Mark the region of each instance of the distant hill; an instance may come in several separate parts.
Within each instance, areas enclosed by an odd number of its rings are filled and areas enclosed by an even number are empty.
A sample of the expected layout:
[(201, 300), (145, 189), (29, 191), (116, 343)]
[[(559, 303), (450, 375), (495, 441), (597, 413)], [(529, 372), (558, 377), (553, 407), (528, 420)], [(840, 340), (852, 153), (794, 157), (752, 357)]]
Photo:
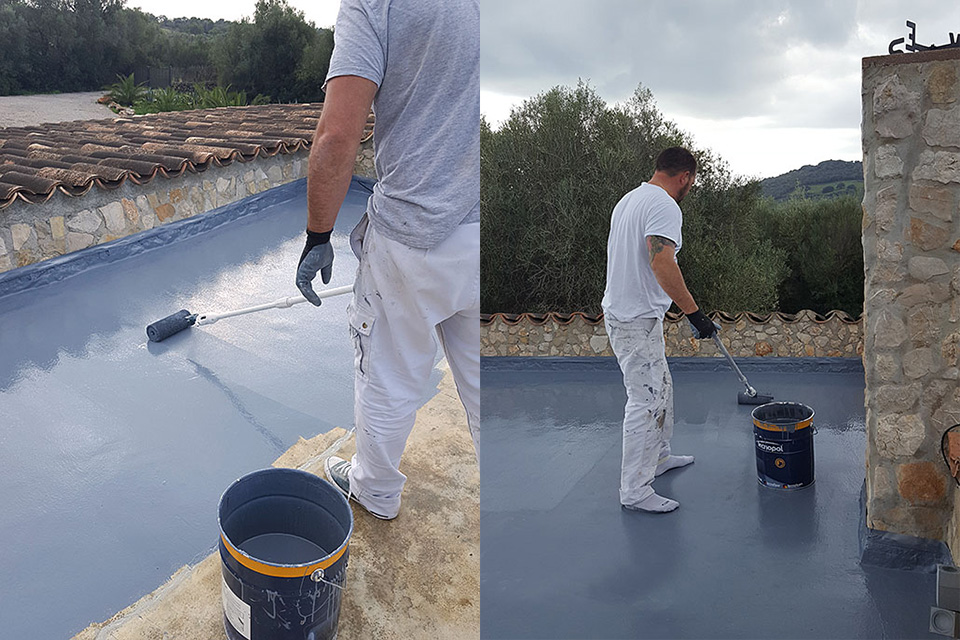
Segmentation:
[(862, 163), (858, 161), (827, 160), (815, 166), (808, 165), (775, 177), (761, 180), (763, 194), (779, 201), (795, 196), (802, 196), (810, 198), (822, 198), (846, 195), (862, 197), (863, 191), (863, 182)]

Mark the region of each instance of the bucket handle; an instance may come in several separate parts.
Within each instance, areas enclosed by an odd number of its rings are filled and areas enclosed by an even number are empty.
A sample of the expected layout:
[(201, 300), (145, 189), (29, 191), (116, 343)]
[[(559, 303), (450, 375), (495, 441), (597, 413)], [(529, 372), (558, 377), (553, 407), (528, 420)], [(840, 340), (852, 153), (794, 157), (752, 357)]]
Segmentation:
[(330, 581), (325, 579), (325, 573), (322, 568), (318, 568), (312, 573), (310, 577), (312, 581), (317, 582), (321, 582), (326, 584), (337, 588), (343, 590), (343, 587), (339, 584)]

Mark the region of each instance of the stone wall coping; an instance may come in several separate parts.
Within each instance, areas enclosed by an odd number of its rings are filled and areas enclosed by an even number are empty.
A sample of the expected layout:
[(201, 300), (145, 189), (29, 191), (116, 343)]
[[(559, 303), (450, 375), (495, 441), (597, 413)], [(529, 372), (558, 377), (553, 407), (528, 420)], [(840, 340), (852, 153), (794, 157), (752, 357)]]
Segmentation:
[(950, 48), (916, 52), (866, 57), (862, 58), (862, 67), (864, 70), (871, 67), (886, 66), (893, 66), (907, 64), (914, 64), (950, 60), (956, 60), (960, 59), (960, 48)]

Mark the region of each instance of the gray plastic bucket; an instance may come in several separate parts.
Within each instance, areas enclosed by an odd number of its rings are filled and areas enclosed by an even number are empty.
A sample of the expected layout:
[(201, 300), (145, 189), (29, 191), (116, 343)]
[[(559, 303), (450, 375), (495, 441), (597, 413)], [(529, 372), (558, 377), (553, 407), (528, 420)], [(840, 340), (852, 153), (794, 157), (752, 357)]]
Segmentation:
[(221, 590), (226, 634), (230, 640), (333, 640), (336, 636), (342, 592), (346, 579), (349, 540), (353, 530), (353, 516), (347, 501), (339, 491), (322, 478), (299, 470), (270, 468), (248, 474), (234, 482), (221, 497), (218, 510), (222, 580)]

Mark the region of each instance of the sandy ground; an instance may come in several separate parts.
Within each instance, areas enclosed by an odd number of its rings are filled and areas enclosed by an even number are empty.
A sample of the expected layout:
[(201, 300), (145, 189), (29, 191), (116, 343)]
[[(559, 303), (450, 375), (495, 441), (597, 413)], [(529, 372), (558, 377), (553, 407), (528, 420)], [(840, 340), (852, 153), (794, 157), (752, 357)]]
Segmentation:
[(112, 118), (117, 116), (105, 105), (98, 104), (97, 100), (104, 95), (104, 91), (75, 93), (23, 96), (0, 96), (0, 128), (31, 126), (47, 123)]
[[(419, 412), (400, 467), (408, 477), (399, 518), (389, 522), (379, 521), (354, 504), (355, 528), (350, 543), (350, 558), (338, 632), (339, 640), (418, 640), (422, 639), (475, 640), (480, 638), (479, 563), (479, 474), (473, 446), (451, 374), (448, 367), (435, 395)], [(183, 567), (165, 584), (109, 620), (89, 626), (73, 640), (219, 640), (225, 638), (221, 608), (219, 555), (215, 552), (196, 565)], [(340, 428), (297, 443), (273, 464), (278, 467), (291, 467), (322, 474), (323, 460), (332, 453), (348, 458), (356, 450), (352, 437), (341, 445), (336, 441), (346, 433)]]

